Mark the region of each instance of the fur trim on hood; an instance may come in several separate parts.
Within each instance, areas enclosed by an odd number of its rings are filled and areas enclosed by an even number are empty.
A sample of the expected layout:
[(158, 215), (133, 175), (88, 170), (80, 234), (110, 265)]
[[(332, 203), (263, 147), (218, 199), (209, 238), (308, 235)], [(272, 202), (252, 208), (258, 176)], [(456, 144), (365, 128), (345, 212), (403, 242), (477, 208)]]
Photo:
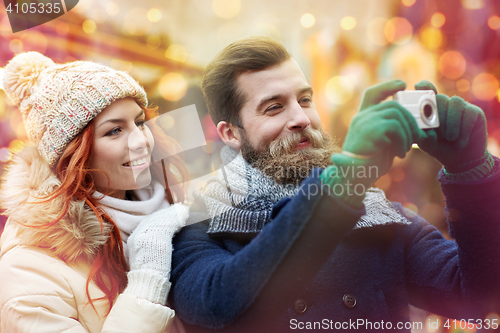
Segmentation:
[(50, 248), (57, 256), (66, 261), (73, 261), (82, 255), (89, 259), (94, 256), (107, 239), (107, 230), (102, 231), (98, 220), (93, 211), (81, 201), (72, 201), (66, 215), (56, 224), (48, 228), (43, 226), (55, 220), (58, 215), (63, 209), (64, 205), (61, 197), (49, 201), (43, 202), (42, 198), (50, 194), (60, 186), (60, 181), (40, 154), (36, 147), (30, 146), (15, 154), (2, 178), (0, 193), (0, 205), (4, 212), (9, 218), (2, 236), (0, 256), (16, 245), (26, 245)]

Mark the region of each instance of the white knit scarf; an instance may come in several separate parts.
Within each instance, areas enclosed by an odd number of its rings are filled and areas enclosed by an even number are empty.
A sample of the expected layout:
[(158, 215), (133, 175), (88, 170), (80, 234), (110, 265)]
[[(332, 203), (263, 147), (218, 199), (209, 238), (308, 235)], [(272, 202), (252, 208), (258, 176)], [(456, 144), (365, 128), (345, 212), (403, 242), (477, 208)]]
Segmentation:
[[(271, 221), (271, 212), (274, 205), (280, 200), (286, 197), (292, 197), (298, 193), (299, 187), (292, 184), (283, 185), (279, 184), (245, 161), (243, 157), (234, 150), (225, 146), (221, 151), (222, 166), (217, 176), (208, 181), (204, 191), (198, 195), (203, 199), (211, 218), (209, 233), (255, 233), (260, 231), (264, 225)], [(366, 212), (355, 225), (354, 229), (369, 228), (389, 224), (399, 224), (406, 225), (411, 223), (394, 208), (381, 189), (371, 188), (367, 191), (364, 201)]]
[(127, 239), (137, 226), (142, 220), (158, 210), (171, 206), (165, 198), (165, 188), (158, 182), (153, 185), (153, 189), (143, 189), (135, 190), (134, 193), (140, 201), (134, 201), (118, 199), (110, 196), (105, 196), (101, 193), (96, 191), (93, 195), (96, 198), (103, 198), (98, 201), (102, 206), (103, 210), (111, 217), (118, 227), (124, 244), (124, 250), (126, 258), (128, 257)]

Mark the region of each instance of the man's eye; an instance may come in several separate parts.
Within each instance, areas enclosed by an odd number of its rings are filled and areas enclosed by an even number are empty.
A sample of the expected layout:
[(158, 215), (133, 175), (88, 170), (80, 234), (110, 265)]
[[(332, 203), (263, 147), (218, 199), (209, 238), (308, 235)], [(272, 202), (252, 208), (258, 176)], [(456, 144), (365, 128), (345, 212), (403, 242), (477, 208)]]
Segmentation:
[(273, 111), (275, 111), (283, 107), (280, 105), (273, 105), (267, 109), (266, 108), (266, 112)]
[(300, 101), (300, 103), (307, 103), (305, 104), (310, 103), (312, 102), (312, 98), (308, 97), (304, 97), (306, 98), (302, 98)]
[(106, 133), (105, 136), (112, 136), (117, 135), (122, 132), (120, 127), (115, 127), (117, 128), (114, 128)]

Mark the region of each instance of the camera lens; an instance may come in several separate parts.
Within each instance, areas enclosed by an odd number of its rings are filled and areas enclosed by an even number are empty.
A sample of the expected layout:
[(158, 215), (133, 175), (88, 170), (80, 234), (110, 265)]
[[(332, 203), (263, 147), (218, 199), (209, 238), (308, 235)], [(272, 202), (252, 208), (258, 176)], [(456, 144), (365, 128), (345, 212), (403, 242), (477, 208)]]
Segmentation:
[(425, 118), (429, 119), (431, 118), (433, 113), (433, 109), (431, 105), (427, 104), (426, 103), (423, 109), (423, 114), (425, 117)]

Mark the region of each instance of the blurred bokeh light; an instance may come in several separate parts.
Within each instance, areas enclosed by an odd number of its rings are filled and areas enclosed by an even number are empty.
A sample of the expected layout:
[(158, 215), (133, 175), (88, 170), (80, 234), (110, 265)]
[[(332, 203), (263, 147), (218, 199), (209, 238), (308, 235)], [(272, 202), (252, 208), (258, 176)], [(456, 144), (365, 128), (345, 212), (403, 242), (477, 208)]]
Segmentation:
[(439, 61), (439, 70), (444, 77), (452, 79), (456, 79), (462, 76), (466, 69), (466, 60), (460, 52), (456, 51), (447, 51), (440, 56)]
[(341, 28), (344, 30), (351, 30), (355, 28), (357, 24), (357, 20), (352, 16), (346, 16), (342, 18), (340, 22)]
[(309, 28), (313, 26), (315, 23), (315, 16), (310, 13), (306, 13), (302, 15), (300, 21), (301, 25), (305, 28)]
[(170, 101), (177, 101), (182, 98), (185, 94), (187, 90), (187, 82), (183, 75), (179, 73), (168, 73), (163, 76), (160, 82), (159, 87), (159, 91), (162, 97)]
[(214, 13), (218, 16), (225, 19), (229, 19), (234, 17), (239, 14), (239, 13), (241, 9), (241, 4), (240, 0), (213, 0), (212, 5)]
[(439, 28), (440, 28), (444, 25), (446, 21), (446, 17), (442, 13), (438, 12), (438, 13), (433, 14), (431, 18), (431, 23), (434, 27)]
[(483, 101), (489, 101), (495, 98), (497, 94), (499, 87), (499, 83), (495, 76), (489, 73), (480, 73), (473, 79), (472, 86), (472, 91), (476, 98)]
[(152, 8), (148, 10), (147, 15), (148, 20), (152, 22), (157, 22), (161, 20), (162, 16), (162, 14), (160, 10), (156, 8)]
[(408, 20), (400, 17), (396, 17), (389, 20), (386, 25), (385, 30), (385, 35), (388, 41), (392, 43), (401, 45), (407, 42), (411, 39), (413, 30), (412, 26)]

